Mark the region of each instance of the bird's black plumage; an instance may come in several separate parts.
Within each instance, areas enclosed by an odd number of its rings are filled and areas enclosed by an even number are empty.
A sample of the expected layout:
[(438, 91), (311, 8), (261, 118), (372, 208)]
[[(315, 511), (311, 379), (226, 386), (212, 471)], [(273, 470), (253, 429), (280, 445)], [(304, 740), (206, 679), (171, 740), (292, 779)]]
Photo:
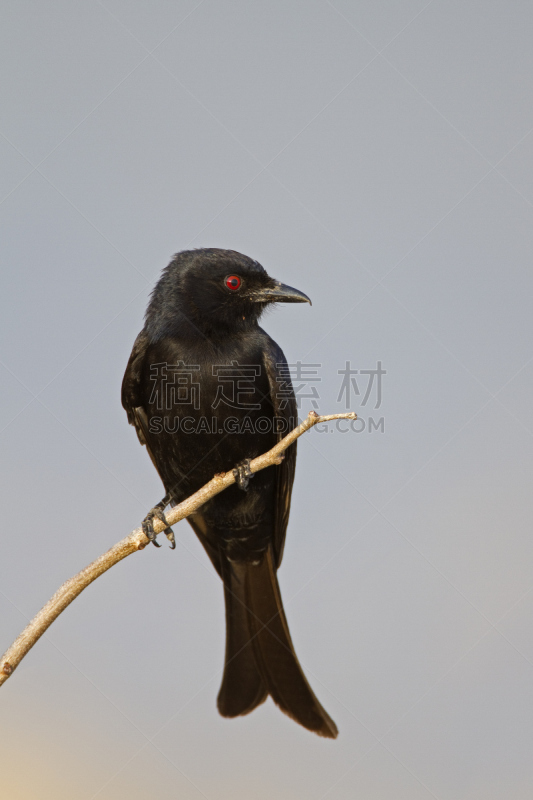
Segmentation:
[[(279, 438), (296, 424), (297, 410), (283, 351), (257, 324), (261, 314), (270, 302), (307, 302), (307, 296), (272, 279), (260, 264), (237, 252), (217, 249), (203, 249), (179, 253), (164, 271), (151, 296), (144, 327), (135, 342), (123, 380), (122, 404), (162, 479), (169, 502), (176, 504), (206, 484), (216, 473), (225, 472), (271, 448)], [(255, 473), (246, 492), (236, 484), (207, 502), (188, 519), (224, 583), (227, 627), (225, 669), (218, 700), (220, 714), (230, 717), (246, 714), (271, 695), (280, 708), (298, 722), (322, 736), (335, 737), (338, 730), (312, 692), (294, 652), (275, 575), (281, 561), (289, 513), (297, 446), (293, 443), (281, 464)], [(224, 393), (225, 376), (232, 376), (234, 392)]]

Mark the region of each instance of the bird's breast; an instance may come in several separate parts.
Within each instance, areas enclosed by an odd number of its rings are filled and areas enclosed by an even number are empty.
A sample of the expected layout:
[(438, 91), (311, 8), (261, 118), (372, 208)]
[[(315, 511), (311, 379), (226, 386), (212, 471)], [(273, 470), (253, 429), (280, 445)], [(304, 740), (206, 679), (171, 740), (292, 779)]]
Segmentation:
[(149, 349), (144, 365), (144, 406), (148, 421), (148, 445), (167, 489), (177, 480), (185, 496), (199, 488), (217, 473), (227, 471), (246, 458), (254, 458), (272, 447), (277, 438), (269, 381), (264, 366), (261, 348), (253, 340), (244, 342), (225, 342), (215, 349), (198, 342), (192, 347), (176, 341), (164, 341)]

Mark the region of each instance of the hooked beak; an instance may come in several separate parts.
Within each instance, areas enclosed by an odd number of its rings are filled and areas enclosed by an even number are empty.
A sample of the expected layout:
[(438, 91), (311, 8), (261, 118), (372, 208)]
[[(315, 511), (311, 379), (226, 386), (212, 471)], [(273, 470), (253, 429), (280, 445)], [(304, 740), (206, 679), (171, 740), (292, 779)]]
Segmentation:
[(310, 298), (302, 292), (294, 288), (276, 281), (273, 287), (264, 288), (257, 291), (249, 296), (255, 302), (281, 302), (292, 303), (307, 302), (312, 305)]

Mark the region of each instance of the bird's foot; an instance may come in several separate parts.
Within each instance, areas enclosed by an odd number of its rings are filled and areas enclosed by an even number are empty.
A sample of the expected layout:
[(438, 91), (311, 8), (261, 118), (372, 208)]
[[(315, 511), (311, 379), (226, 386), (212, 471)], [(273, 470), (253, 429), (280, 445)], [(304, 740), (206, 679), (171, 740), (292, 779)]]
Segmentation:
[(147, 538), (151, 541), (154, 546), (159, 547), (161, 545), (157, 542), (153, 524), (154, 519), (158, 519), (166, 526), (165, 533), (170, 542), (171, 549), (175, 549), (176, 545), (174, 533), (171, 527), (169, 526), (164, 513), (164, 509), (171, 498), (167, 494), (146, 516), (142, 523), (142, 529)]
[(233, 469), (233, 475), (235, 478), (236, 483), (241, 490), (246, 491), (248, 490), (250, 478), (252, 478), (254, 474), (250, 468), (250, 459), (245, 459), (239, 463), (235, 469)]

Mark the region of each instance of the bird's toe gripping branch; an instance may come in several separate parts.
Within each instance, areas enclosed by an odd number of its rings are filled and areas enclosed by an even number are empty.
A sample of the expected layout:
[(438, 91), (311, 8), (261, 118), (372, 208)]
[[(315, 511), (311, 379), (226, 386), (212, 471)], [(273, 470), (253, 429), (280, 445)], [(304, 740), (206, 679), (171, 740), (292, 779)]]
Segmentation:
[(254, 474), (250, 468), (250, 459), (248, 458), (239, 463), (233, 471), (233, 475), (235, 478), (236, 483), (241, 490), (246, 491), (248, 490), (250, 480)]
[(142, 528), (143, 532), (156, 548), (161, 546), (157, 541), (153, 525), (154, 519), (158, 519), (166, 526), (165, 534), (169, 540), (171, 549), (175, 549), (176, 545), (174, 533), (171, 527), (169, 526), (164, 513), (164, 509), (168, 504), (171, 497), (167, 494), (160, 502), (149, 511), (142, 523)]

